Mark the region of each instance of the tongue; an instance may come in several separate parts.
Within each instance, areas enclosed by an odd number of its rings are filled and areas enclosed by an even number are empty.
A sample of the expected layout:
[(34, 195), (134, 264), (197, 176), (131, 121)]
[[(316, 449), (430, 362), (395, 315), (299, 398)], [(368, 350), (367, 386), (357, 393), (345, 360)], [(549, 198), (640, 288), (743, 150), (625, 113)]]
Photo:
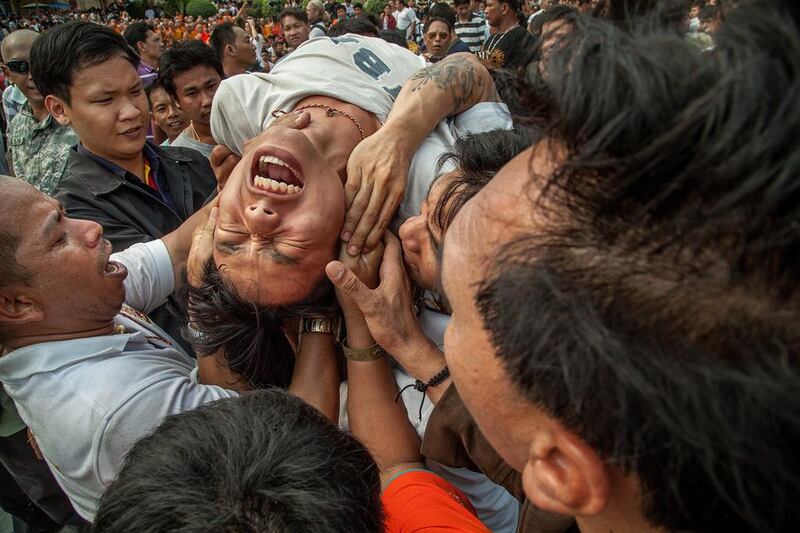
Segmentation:
[(297, 186), (301, 186), (301, 184), (294, 175), (289, 168), (277, 164), (269, 163), (267, 167), (268, 177), (274, 180)]

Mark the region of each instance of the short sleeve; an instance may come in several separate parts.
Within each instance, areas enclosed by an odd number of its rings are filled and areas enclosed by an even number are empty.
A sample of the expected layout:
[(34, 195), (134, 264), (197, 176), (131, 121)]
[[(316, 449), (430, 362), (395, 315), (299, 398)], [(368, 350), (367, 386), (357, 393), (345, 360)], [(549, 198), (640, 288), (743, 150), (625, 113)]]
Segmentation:
[(417, 532), (436, 533), (444, 532), (483, 533), (490, 531), (477, 517), (467, 497), (453, 485), (430, 471), (415, 470), (404, 473), (394, 479), (384, 491), (382, 498), (386, 520), (386, 533), (413, 533)]
[(201, 406), (220, 399), (238, 397), (238, 393), (217, 386), (197, 384), (181, 369), (176, 367), (162, 371), (161, 379), (133, 395), (109, 416), (98, 445), (97, 462), (95, 466), (99, 478), (103, 484), (110, 484), (117, 476), (125, 457), (136, 442), (155, 431), (166, 417), (195, 409)]
[(124, 285), (126, 292), (126, 303), (132, 307), (143, 312), (148, 313), (165, 302), (174, 289), (174, 272), (171, 259), (164, 243), (161, 239), (143, 243), (138, 243), (121, 252), (113, 254), (110, 259), (124, 265), (128, 272)]

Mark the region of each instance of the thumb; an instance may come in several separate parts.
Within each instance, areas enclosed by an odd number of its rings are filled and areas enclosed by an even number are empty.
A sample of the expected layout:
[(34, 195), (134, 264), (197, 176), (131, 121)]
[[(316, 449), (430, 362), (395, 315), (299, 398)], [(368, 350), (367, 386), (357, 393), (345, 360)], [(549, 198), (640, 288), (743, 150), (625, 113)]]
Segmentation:
[(326, 273), (335, 287), (345, 295), (351, 298), (360, 308), (368, 296), (369, 290), (348, 267), (338, 261), (331, 261), (326, 267)]

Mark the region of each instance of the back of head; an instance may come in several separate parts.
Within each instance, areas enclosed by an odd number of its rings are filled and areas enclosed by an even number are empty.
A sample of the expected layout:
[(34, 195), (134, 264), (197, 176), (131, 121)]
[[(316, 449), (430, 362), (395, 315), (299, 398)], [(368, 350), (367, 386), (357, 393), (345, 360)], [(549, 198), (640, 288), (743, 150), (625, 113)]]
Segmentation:
[(448, 25), (452, 31), (456, 21), (456, 12), (448, 4), (440, 2), (431, 7), (428, 13), (429, 21), (431, 21), (435, 18), (444, 19), (448, 21)]
[(800, 528), (800, 515), (793, 501), (800, 488), (800, 347), (797, 327), (800, 268), (800, 156), (794, 140), (800, 128), (800, 111), (793, 102), (800, 91), (800, 37), (794, 22), (770, 3), (735, 8), (721, 29), (713, 52), (696, 52), (677, 31), (653, 29), (648, 20), (623, 30), (599, 20), (580, 19), (569, 43), (548, 59), (548, 80), (532, 86), (532, 114), (565, 158), (553, 176), (532, 176), (538, 193), (535, 208), (559, 214), (546, 227), (507, 246), (481, 288), (476, 301), (498, 354), (522, 392), (535, 404), (587, 442), (607, 464), (636, 476), (641, 485), (645, 517), (662, 528), (708, 531), (792, 531)]
[(221, 79), (225, 78), (224, 70), (220, 61), (213, 49), (201, 41), (191, 40), (189, 41), (180, 41), (164, 51), (160, 57), (159, 64), (159, 81), (172, 98), (177, 98), (176, 89), (174, 78), (180, 74), (199, 66), (209, 67), (217, 72)]
[(148, 32), (153, 30), (149, 25), (143, 22), (135, 22), (128, 26), (123, 35), (128, 44), (135, 50), (137, 50), (137, 42), (146, 42)]
[(236, 38), (234, 31), (234, 24), (227, 22), (216, 26), (212, 32), (210, 38), (210, 44), (220, 61), (222, 61), (225, 46), (235, 44)]
[(346, 19), (343, 23), (332, 26), (328, 31), (327, 35), (331, 37), (335, 37), (350, 33), (356, 34), (369, 37), (379, 37), (379, 29), (368, 17), (355, 17), (357, 18)]
[(533, 28), (533, 33), (540, 36), (544, 25), (558, 20), (562, 20), (567, 23), (574, 24), (575, 20), (579, 15), (575, 9), (567, 5), (559, 4), (546, 9), (546, 10), (534, 19)]
[(30, 56), (30, 68), (37, 87), (42, 96), (54, 95), (68, 103), (70, 102), (70, 88), (75, 72), (102, 63), (116, 56), (121, 56), (135, 67), (140, 62), (137, 53), (121, 36), (106, 26), (80, 21), (74, 21), (64, 24), (57, 25), (43, 33), (33, 45)]
[(93, 528), (99, 532), (146, 531), (180, 531), (191, 533), (213, 531), (237, 533), (317, 531), (332, 532), (382, 532), (379, 476), (377, 467), (365, 448), (352, 436), (339, 430), (314, 409), (295, 396), (276, 389), (268, 389), (222, 401), (167, 418), (154, 434), (139, 441), (129, 453), (118, 478), (103, 495)]

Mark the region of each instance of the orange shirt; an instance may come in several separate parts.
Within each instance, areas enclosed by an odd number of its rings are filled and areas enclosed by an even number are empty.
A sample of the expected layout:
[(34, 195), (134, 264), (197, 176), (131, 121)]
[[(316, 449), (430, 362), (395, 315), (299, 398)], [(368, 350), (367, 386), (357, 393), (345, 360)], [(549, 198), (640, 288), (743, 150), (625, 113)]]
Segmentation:
[(432, 472), (421, 470), (413, 470), (401, 474), (392, 481), (382, 495), (382, 499), (386, 520), (386, 533), (413, 533), (417, 532), (436, 533), (456, 532), (467, 533), (490, 533), (489, 529), (478, 519), (467, 497), (453, 485)]

